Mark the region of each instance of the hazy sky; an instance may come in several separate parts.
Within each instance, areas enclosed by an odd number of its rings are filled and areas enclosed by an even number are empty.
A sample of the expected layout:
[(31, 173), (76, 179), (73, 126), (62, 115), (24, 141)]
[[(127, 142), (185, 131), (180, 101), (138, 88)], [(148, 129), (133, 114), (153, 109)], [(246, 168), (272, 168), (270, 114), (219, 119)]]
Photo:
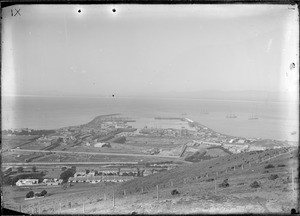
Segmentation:
[[(297, 25), (298, 13), (296, 6), (278, 5), (158, 5), (56, 5), (26, 6), (10, 6), (3, 10), (2, 59), (2, 94), (12, 95), (19, 94), (25, 95), (74, 94), (125, 95), (138, 93), (143, 94), (159, 92), (185, 92), (207, 90), (254, 90), (298, 92), (298, 29)], [(11, 16), (11, 9), (15, 15), (15, 9), (20, 9), (20, 15)], [(290, 69), (291, 62), (295, 62), (295, 69)], [(112, 8), (116, 8), (116, 13), (112, 13)]]

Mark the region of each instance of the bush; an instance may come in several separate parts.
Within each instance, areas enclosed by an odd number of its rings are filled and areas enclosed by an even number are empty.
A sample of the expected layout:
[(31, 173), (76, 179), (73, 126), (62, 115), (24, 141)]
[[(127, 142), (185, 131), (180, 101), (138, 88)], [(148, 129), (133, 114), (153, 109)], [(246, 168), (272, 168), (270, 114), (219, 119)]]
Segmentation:
[(270, 180), (274, 180), (278, 178), (278, 175), (276, 174), (272, 174), (267, 178)]
[(277, 165), (277, 167), (286, 167), (286, 165), (284, 164), (281, 164)]
[(267, 169), (274, 168), (274, 165), (270, 164), (269, 164), (264, 168)]
[(34, 192), (33, 191), (29, 191), (26, 195), (26, 198), (30, 198), (34, 197)]
[(210, 182), (215, 180), (212, 178), (208, 179), (207, 178), (206, 182)]
[(180, 194), (177, 189), (175, 189), (171, 191), (171, 195), (176, 195)]
[(254, 181), (254, 182), (250, 184), (251, 189), (252, 188), (256, 188), (260, 187), (260, 184), (256, 181)]
[(45, 191), (44, 189), (41, 193), (41, 196), (45, 196), (47, 193), (46, 189)]
[(220, 185), (219, 183), (219, 187), (224, 187), (222, 188), (229, 187), (228, 179), (225, 179)]

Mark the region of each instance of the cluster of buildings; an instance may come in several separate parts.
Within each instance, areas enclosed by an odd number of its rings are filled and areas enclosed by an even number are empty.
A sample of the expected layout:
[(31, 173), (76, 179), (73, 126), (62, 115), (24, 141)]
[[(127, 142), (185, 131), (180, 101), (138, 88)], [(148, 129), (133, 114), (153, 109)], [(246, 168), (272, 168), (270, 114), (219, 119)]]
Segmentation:
[(39, 180), (37, 179), (19, 179), (16, 183), (17, 186), (44, 186), (42, 185), (47, 186), (54, 186), (61, 185), (61, 184), (63, 180), (61, 179), (45, 179), (41, 182), (43, 183), (39, 183)]
[(146, 125), (144, 128), (139, 131), (139, 133), (146, 135), (158, 136), (175, 137), (188, 137), (190, 136), (192, 132), (185, 128), (179, 129), (168, 128), (166, 129), (160, 128), (156, 128), (150, 127), (149, 129)]

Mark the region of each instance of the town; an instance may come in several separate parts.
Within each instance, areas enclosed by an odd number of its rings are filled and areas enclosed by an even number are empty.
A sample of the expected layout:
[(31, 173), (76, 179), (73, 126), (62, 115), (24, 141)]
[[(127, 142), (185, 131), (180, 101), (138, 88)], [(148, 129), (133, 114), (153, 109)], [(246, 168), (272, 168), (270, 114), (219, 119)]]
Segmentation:
[[(11, 196), (17, 196), (19, 200), (23, 196), (25, 200), (32, 199), (36, 197), (44, 197), (46, 193), (55, 194), (56, 188), (63, 188), (63, 190), (83, 190), (87, 187), (110, 184), (120, 184), (174, 170), (184, 164), (199, 162), (222, 157), (245, 153), (257, 153), (267, 151), (289, 152), (295, 148), (291, 143), (280, 141), (238, 137), (222, 134), (188, 118), (168, 118), (167, 121), (179, 121), (187, 123), (187, 126), (179, 129), (173, 128), (159, 128), (145, 125), (141, 128), (135, 128), (129, 124), (136, 121), (127, 117), (123, 117), (119, 114), (98, 116), (86, 124), (61, 128), (56, 130), (40, 130), (26, 129), (4, 130), (2, 138), (3, 142), (2, 155), (3, 161), (2, 168), (4, 184), (14, 186), (15, 195), (12, 191)], [(156, 117), (154, 121), (163, 121), (163, 117)]]

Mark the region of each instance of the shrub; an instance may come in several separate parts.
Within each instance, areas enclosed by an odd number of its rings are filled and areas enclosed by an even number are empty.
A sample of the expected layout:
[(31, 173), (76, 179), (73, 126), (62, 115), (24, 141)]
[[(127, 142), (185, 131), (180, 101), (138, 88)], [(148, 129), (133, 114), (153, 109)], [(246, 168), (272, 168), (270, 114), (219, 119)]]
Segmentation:
[(219, 187), (224, 187), (222, 188), (229, 187), (228, 179), (225, 179), (220, 185), (219, 183)]
[(180, 194), (177, 189), (175, 189), (171, 191), (172, 196), (173, 195), (177, 195)]
[(45, 196), (47, 193), (46, 189), (45, 191), (44, 189), (41, 193), (41, 196)]
[(215, 180), (212, 178), (208, 179), (207, 178), (206, 182), (210, 182)]
[(267, 178), (270, 180), (274, 180), (278, 178), (278, 175), (276, 174), (272, 174)]
[(26, 198), (30, 198), (34, 197), (34, 192), (33, 191), (29, 191), (26, 195)]
[(286, 167), (286, 165), (284, 164), (281, 164), (277, 165), (277, 167)]
[(267, 169), (274, 168), (274, 165), (270, 164), (269, 164), (264, 168)]
[(255, 181), (249, 185), (251, 186), (249, 187), (256, 188), (260, 187), (260, 184), (256, 181)]

